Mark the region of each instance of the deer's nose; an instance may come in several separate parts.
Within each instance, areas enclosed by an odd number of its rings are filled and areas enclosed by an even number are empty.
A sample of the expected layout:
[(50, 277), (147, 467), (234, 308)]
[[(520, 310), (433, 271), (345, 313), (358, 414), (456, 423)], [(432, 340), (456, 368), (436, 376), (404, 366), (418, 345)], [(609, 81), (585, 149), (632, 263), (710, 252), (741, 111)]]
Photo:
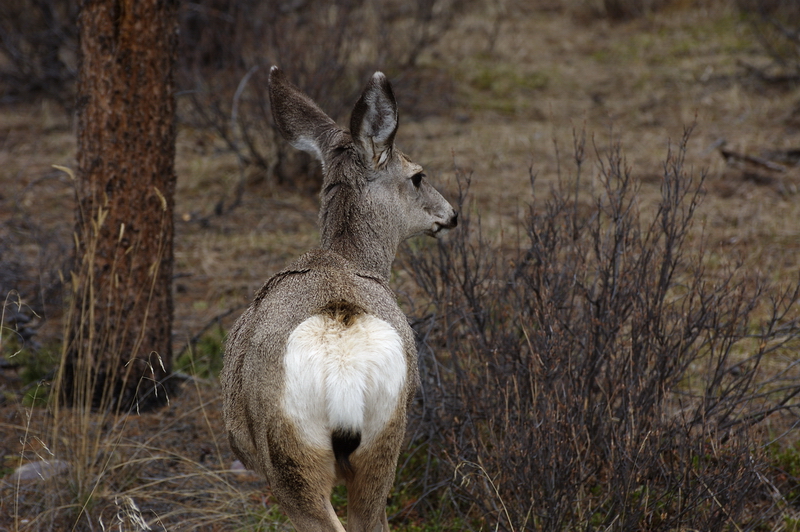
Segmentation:
[(452, 229), (456, 227), (458, 223), (458, 213), (454, 210), (449, 220), (444, 224), (442, 224), (442, 227), (446, 229)]

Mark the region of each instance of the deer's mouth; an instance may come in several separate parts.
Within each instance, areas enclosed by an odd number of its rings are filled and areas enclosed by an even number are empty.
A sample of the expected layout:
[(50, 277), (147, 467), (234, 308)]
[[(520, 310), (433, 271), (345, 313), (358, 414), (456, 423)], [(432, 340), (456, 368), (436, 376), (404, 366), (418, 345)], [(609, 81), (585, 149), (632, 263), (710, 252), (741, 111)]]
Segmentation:
[(444, 234), (457, 226), (458, 213), (454, 212), (450, 219), (443, 223), (438, 222), (434, 222), (433, 227), (430, 231), (426, 232), (430, 236), (437, 237)]

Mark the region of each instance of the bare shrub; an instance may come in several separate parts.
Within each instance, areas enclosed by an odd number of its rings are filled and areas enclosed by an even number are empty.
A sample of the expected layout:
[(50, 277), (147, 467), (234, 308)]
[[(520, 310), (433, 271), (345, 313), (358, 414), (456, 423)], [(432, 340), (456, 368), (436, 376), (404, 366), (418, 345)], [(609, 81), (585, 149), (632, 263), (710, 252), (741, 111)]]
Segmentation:
[[(180, 18), (181, 49), (178, 62), (179, 114), (184, 122), (216, 132), (226, 147), (238, 154), (242, 167), (255, 166), (261, 175), (280, 183), (294, 183), (304, 188), (303, 178), (315, 168), (307, 157), (293, 152), (277, 141), (266, 90), (269, 67), (274, 63), (291, 70), (294, 81), (335, 119), (342, 120), (347, 109), (342, 104), (357, 99), (364, 79), (380, 68), (390, 76), (399, 94), (411, 102), (401, 105), (408, 113), (424, 100), (428, 113), (447, 107), (450, 81), (440, 70), (418, 66), (419, 56), (445, 34), (457, 14), (462, 12), (471, 0), (416, 0), (412, 2), (391, 1), (339, 0), (335, 2), (200, 0), (182, 4)], [(26, 98), (43, 93), (72, 108), (77, 65), (77, 3), (64, 0), (10, 0), (0, 5), (0, 59), (7, 58), (5, 68), (0, 60), (0, 78), (6, 98)], [(239, 203), (243, 181), (228, 203)], [(225, 210), (224, 200), (216, 209)]]
[[(449, 486), (463, 516), (498, 530), (705, 530), (750, 529), (777, 511), (765, 484), (766, 460), (752, 427), (778, 411), (798, 418), (796, 360), (783, 361), (779, 355), (797, 347), (800, 330), (796, 316), (800, 284), (778, 293), (735, 268), (708, 270), (703, 247), (690, 230), (702, 193), (703, 179), (687, 172), (684, 160), (690, 129), (664, 162), (660, 202), (653, 216), (639, 213), (637, 186), (617, 144), (597, 156), (600, 190), (588, 198), (581, 180), (585, 159), (585, 136), (576, 135), (574, 178), (560, 180), (541, 207), (530, 207), (526, 242), (509, 251), (482, 238), (480, 223), (463, 210), (463, 228), (438, 245), (438, 254), (407, 252), (405, 266), (430, 299), (430, 306), (418, 311), (417, 330), (424, 343), (420, 352), (424, 402), (418, 423), (429, 428), (427, 443), (445, 458), (455, 482)], [(429, 485), (448, 480), (447, 473), (426, 479)]]
[(76, 77), (75, 51), (77, 47), (77, 29), (75, 23), (79, 3), (66, 0), (4, 0), (0, 5), (0, 54), (5, 56), (6, 66), (0, 70), (1, 87), (3, 100), (11, 101), (35, 94), (45, 94), (68, 108), (72, 108), (72, 86)]
[(212, 128), (239, 157), (243, 165), (256, 165), (278, 183), (296, 183), (311, 171), (310, 158), (291, 153), (277, 138), (270, 111), (266, 80), (272, 63), (291, 70), (293, 80), (333, 118), (341, 122), (347, 109), (345, 104), (354, 101), (362, 88), (363, 80), (379, 68), (392, 78), (399, 94), (413, 94), (424, 75), (413, 69), (421, 52), (446, 31), (463, 0), (418, 1), (414, 2), (341, 0), (332, 3), (276, 2), (201, 0), (184, 11), (182, 84), (189, 104), (188, 116), (193, 123)]
[(779, 73), (755, 71), (768, 81), (797, 81), (800, 77), (800, 4), (794, 0), (737, 0), (737, 4), (741, 12), (750, 24), (757, 40), (779, 69)]
[(615, 21), (622, 21), (640, 18), (657, 11), (668, 4), (670, 0), (564, 0), (565, 7), (576, 16), (587, 19), (600, 17)]
[[(39, 342), (34, 339), (37, 330), (44, 320), (60, 315), (63, 306), (61, 274), (69, 267), (71, 227), (65, 225), (55, 209), (49, 209), (45, 213), (25, 200), (32, 195), (62, 198), (64, 204), (71, 206), (72, 191), (71, 184), (59, 171), (53, 170), (20, 189), (13, 191), (10, 186), (7, 191), (12, 208), (11, 215), (0, 221), (0, 295), (5, 301), (5, 321), (1, 324), (15, 331), (18, 340), (27, 347), (39, 346)], [(0, 354), (5, 354), (2, 350), (2, 341), (0, 341)], [(0, 337), (7, 331), (0, 330)]]

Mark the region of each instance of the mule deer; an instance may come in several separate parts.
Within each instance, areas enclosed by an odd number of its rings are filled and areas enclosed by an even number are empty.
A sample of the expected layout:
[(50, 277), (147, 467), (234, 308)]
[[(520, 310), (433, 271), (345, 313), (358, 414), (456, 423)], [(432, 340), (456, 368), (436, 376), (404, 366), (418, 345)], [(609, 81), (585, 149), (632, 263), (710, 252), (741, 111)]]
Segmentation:
[(277, 67), (271, 67), (269, 86), (271, 105), (278, 128), (289, 143), (318, 157), (324, 173), (320, 212), (321, 244), (266, 282), (229, 334), (221, 378), (224, 396), (224, 416), (232, 449), (246, 466), (266, 476), (281, 507), (299, 531), (344, 531), (329, 501), (333, 485), (344, 480), (348, 496), (347, 528), (351, 531), (388, 531), (385, 507), (405, 431), (407, 409), (419, 380), (414, 335), (387, 282), (399, 242), (410, 236), (424, 233), (434, 236), (456, 226), (457, 216), (451, 205), (427, 182), (421, 168), (393, 146), (398, 120), (396, 101), (386, 76), (376, 71), (351, 113), (350, 131), (339, 128), (311, 99), (290, 83)]

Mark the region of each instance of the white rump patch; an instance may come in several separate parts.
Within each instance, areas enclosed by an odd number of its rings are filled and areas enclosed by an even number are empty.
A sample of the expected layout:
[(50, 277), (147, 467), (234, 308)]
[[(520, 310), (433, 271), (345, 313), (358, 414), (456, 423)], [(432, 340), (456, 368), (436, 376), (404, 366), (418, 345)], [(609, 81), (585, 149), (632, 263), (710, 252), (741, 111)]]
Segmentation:
[(368, 314), (360, 314), (349, 326), (326, 315), (314, 315), (303, 322), (289, 335), (284, 360), (286, 376), (284, 394), (284, 409), (308, 444), (320, 448), (331, 448), (331, 431), (338, 429), (360, 432), (362, 445), (368, 444), (385, 426), (395, 412), (406, 381), (406, 363), (400, 335), (386, 322)]

